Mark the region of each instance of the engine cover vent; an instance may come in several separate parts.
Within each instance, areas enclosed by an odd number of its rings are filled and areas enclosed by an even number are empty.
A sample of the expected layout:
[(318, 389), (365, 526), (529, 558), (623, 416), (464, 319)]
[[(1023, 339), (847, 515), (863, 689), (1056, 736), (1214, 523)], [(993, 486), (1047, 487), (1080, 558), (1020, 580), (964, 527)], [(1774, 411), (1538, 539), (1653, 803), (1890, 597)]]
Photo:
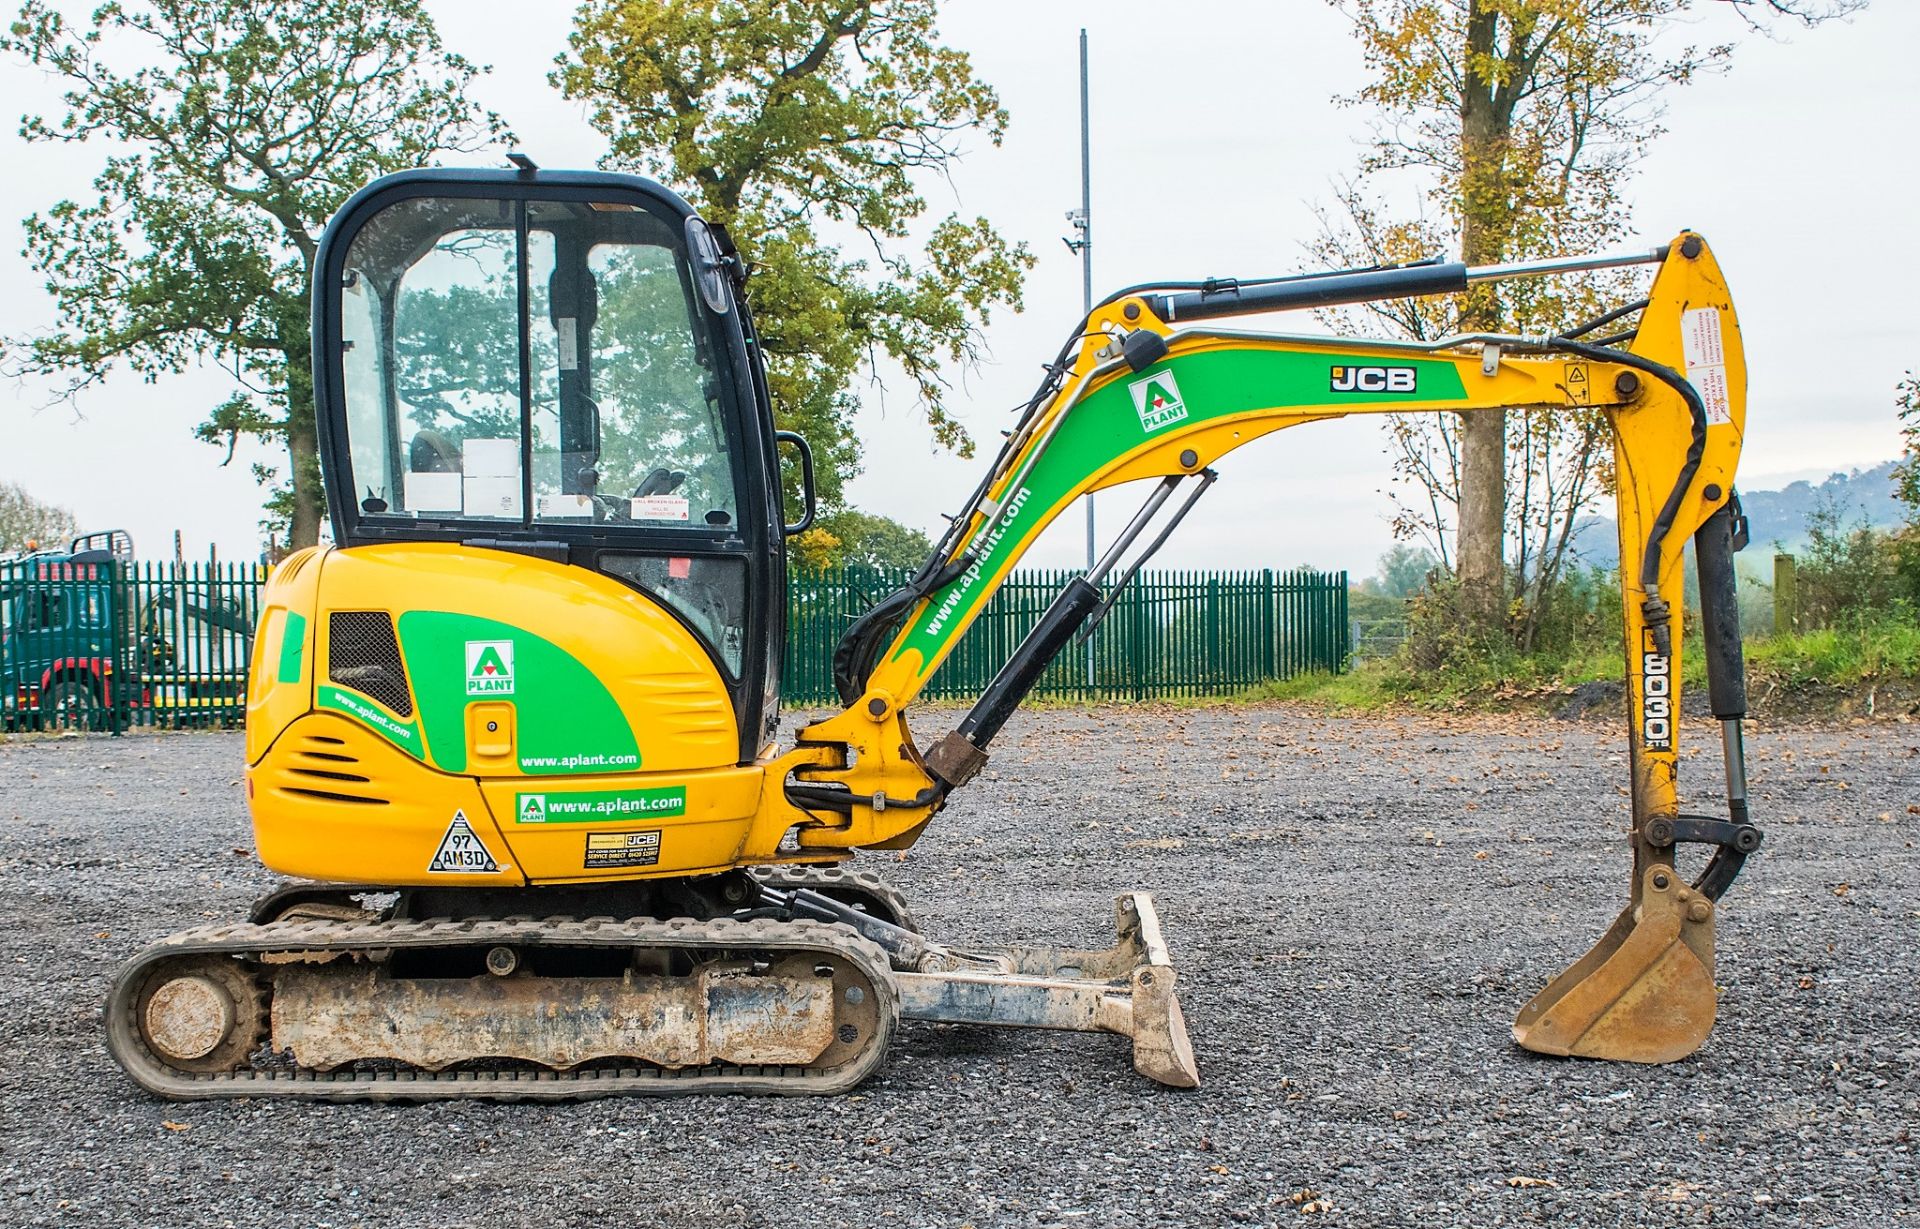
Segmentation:
[(412, 717), (413, 709), (405, 670), (390, 614), (383, 612), (332, 612), (329, 617), (329, 682), (366, 694), (401, 717)]

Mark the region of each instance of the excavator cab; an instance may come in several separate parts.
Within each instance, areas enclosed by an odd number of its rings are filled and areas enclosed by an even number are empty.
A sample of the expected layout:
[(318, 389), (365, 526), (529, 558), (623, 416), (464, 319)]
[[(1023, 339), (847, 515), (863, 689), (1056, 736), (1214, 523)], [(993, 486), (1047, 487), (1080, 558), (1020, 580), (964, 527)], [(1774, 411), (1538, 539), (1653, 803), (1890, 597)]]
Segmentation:
[(776, 443), (805, 444), (775, 431), (757, 341), (739, 287), (744, 272), (729, 243), (676, 196), (649, 181), (615, 173), (418, 171), (380, 181), (351, 200), (328, 232), (316, 273), (315, 386), (326, 489), (336, 542), (345, 548), (394, 543), (448, 543), (524, 554), (597, 572), (648, 595), (687, 627), (724, 677), (737, 718), (740, 762), (751, 760), (775, 726), (784, 620), (785, 550)]

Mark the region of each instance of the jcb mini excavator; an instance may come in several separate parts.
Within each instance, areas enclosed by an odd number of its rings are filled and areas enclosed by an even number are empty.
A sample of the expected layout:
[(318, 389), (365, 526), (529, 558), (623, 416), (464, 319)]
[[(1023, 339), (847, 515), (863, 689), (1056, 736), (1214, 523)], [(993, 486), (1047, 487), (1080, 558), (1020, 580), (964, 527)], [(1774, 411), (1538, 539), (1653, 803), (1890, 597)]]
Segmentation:
[[(1520, 1046), (1551, 1054), (1662, 1063), (1694, 1052), (1714, 1022), (1714, 905), (1761, 838), (1747, 814), (1740, 728), (1745, 705), (1731, 557), (1745, 537), (1732, 484), (1746, 415), (1742, 338), (1720, 267), (1698, 233), (1636, 255), (1480, 267), (1438, 262), (1291, 277), (1139, 286), (1109, 297), (1074, 329), (995, 460), (918, 574), (851, 624), (832, 664), (845, 709), (778, 739), (788, 537), (812, 518), (811, 458), (804, 440), (776, 429), (742, 264), (728, 238), (667, 189), (639, 177), (521, 170), (422, 170), (379, 179), (333, 220), (316, 257), (313, 378), (334, 548), (296, 552), (273, 572), (254, 649), (246, 725), (247, 791), (261, 860), (299, 881), (258, 901), (249, 920), (175, 933), (119, 972), (105, 1015), (111, 1052), (139, 1084), (164, 1097), (561, 1099), (627, 1093), (840, 1093), (875, 1071), (900, 1020), (1102, 1031), (1128, 1037), (1137, 1070), (1168, 1086), (1199, 1081), (1159, 920), (1147, 893), (1120, 895), (1113, 948), (959, 950), (923, 935), (899, 893), (843, 863), (857, 850), (905, 849), (985, 763), (992, 740), (1055, 653), (1096, 620), (1213, 479), (1217, 458), (1272, 431), (1348, 414), (1537, 407), (1604, 415), (1614, 434), (1630, 718), (1633, 871), (1629, 904), (1599, 944), (1526, 1005), (1513, 1029)], [(1239, 330), (1218, 322), (1250, 313), (1460, 292), (1474, 283), (1638, 264), (1657, 265), (1649, 296), (1557, 336), (1467, 335), (1420, 343)], [(905, 712), (1039, 533), (1083, 494), (1137, 482), (1146, 498), (1094, 569), (1068, 584), (954, 730), (921, 751)], [(1710, 695), (1726, 754), (1725, 815), (1683, 814), (1677, 789), (1683, 544), (1695, 540)], [(804, 509), (783, 512), (780, 449), (798, 460)], [(1711, 852), (1690, 882), (1675, 867), (1678, 846)]]

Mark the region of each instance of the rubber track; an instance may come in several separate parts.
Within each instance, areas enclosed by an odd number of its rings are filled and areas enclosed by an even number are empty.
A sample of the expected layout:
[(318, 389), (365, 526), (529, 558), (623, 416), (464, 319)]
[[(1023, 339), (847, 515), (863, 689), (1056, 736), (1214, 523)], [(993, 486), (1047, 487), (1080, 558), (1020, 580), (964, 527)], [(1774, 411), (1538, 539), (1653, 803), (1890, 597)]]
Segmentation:
[[(267, 1097), (330, 1101), (451, 1100), (563, 1101), (622, 1095), (725, 1093), (830, 1095), (853, 1088), (879, 1067), (898, 1020), (898, 1001), (881, 948), (842, 926), (805, 921), (511, 918), (496, 920), (425, 920), (357, 923), (312, 921), (214, 925), (180, 932), (141, 952), (119, 972), (106, 1006), (107, 1047), (135, 1081), (152, 1093), (172, 1099)], [(866, 976), (878, 1010), (880, 1028), (854, 1060), (835, 1068), (722, 1065), (680, 1070), (638, 1066), (566, 1072), (547, 1069), (346, 1071), (274, 1070), (195, 1075), (170, 1069), (143, 1044), (133, 1013), (133, 1000), (147, 972), (158, 961), (203, 954), (240, 956), (304, 952), (364, 953), (381, 950), (499, 945), (584, 948), (653, 948), (816, 952), (844, 959)]]

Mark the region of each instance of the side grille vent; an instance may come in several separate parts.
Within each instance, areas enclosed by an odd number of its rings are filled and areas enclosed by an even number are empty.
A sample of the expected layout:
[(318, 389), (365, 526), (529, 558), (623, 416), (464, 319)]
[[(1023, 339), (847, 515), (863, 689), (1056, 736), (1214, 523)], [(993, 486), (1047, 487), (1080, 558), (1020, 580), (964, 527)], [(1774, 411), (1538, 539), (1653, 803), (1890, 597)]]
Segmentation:
[(382, 787), (373, 781), (357, 757), (348, 752), (344, 740), (323, 736), (307, 736), (293, 751), (285, 770), (292, 783), (281, 787), (288, 793), (324, 801), (386, 806), (388, 799), (382, 796)]
[(332, 612), (329, 617), (329, 681), (366, 694), (402, 717), (412, 717), (413, 707), (391, 617), (385, 612)]

